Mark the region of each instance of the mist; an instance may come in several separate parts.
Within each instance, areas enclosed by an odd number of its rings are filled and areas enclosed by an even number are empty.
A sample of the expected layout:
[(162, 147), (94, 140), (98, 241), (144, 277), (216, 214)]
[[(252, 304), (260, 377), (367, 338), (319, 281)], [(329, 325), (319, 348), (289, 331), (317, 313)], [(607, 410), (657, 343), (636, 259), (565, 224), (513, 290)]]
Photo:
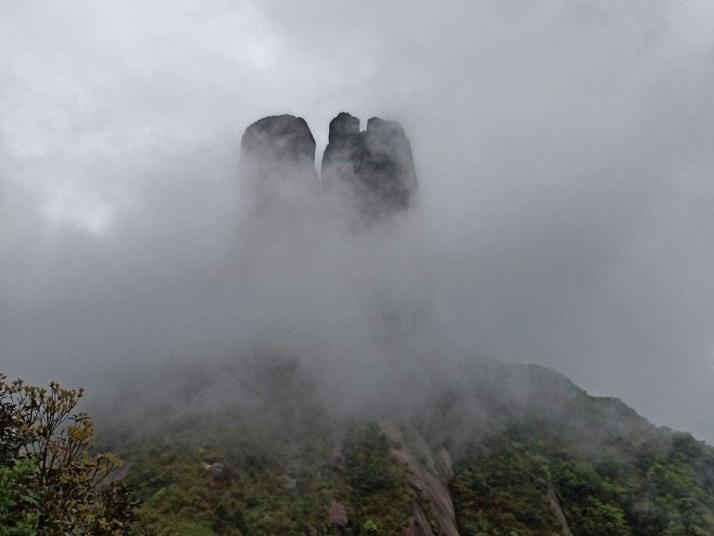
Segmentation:
[[(105, 4), (24, 2), (3, 4), (0, 10), (0, 361), (3, 372), (43, 384), (51, 378), (93, 389), (169, 361), (239, 353), (266, 344), (314, 357), (310, 362), (338, 393), (350, 373), (358, 386), (373, 386), (397, 355), (420, 355), (414, 362), (444, 373), (451, 356), (484, 353), (508, 362), (538, 363), (558, 370), (592, 393), (618, 396), (655, 423), (686, 430), (713, 442), (714, 318), (714, 214), (714, 158), (706, 145), (714, 134), (713, 7), (706, 2), (516, 2), (385, 3), (174, 2)], [(347, 110), (365, 121), (375, 115), (400, 121), (411, 141), (420, 188), (420, 209), (389, 225), (354, 233), (343, 215), (327, 210), (302, 190), (288, 193), (293, 215), (256, 222), (240, 178), (239, 149), (243, 129), (262, 116), (289, 112), (306, 119), (317, 141), (318, 169), (330, 118)], [(383, 302), (420, 310), (427, 303), (429, 320), (403, 326), (396, 351), (380, 315)]]

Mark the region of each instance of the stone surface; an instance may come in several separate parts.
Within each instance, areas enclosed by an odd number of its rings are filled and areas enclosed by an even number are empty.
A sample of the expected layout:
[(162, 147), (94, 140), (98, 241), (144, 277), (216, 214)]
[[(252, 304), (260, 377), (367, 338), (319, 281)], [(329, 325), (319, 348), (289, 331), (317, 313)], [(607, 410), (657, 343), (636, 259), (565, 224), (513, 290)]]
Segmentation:
[(225, 470), (225, 468), (223, 464), (216, 462), (206, 466), (206, 471), (212, 479), (216, 480), (222, 476)]
[(126, 479), (129, 473), (133, 466), (133, 464), (129, 462), (130, 463), (124, 463), (110, 471), (108, 475), (101, 481), (99, 485), (99, 489), (103, 489), (114, 483), (122, 481)]
[[(391, 444), (390, 451), (392, 456), (407, 466), (409, 471), (409, 482), (428, 502), (438, 524), (438, 534), (445, 536), (459, 536), (456, 522), (454, 506), (448, 488), (437, 474), (436, 470), (432, 468), (434, 464), (434, 456), (425, 440), (418, 431), (412, 428), (408, 429), (410, 441), (407, 441), (401, 428), (394, 422), (387, 420), (382, 420), (379, 427)], [(423, 522), (419, 522), (422, 532), (412, 532), (411, 535), (428, 534)], [(418, 530), (414, 524), (417, 517), (413, 514), (413, 522), (408, 530)]]
[(416, 501), (413, 505), (413, 512), (408, 526), (404, 533), (407, 536), (435, 536), (429, 523), (426, 515), (420, 505)]
[(246, 128), (241, 141), (241, 170), (247, 181), (263, 182), (273, 179), (293, 180), (298, 179), (317, 179), (314, 163), (316, 143), (305, 119), (290, 115), (266, 116)]
[(454, 475), (453, 468), (453, 460), (449, 452), (442, 445), (439, 449), (436, 454), (435, 466), (440, 475), (443, 479), (447, 481), (451, 479)]
[(314, 163), (315, 147), (315, 140), (305, 120), (291, 115), (279, 115), (262, 118), (247, 127), (242, 137), (239, 169), (240, 177), (241, 198), (246, 204), (251, 221), (265, 221), (265, 218), (289, 222), (311, 212), (319, 182)]
[(359, 119), (343, 111), (330, 122), (329, 142), (325, 150), (322, 165), (322, 178), (324, 182), (346, 185), (353, 196), (356, 207), (364, 214), (375, 217), (383, 216), (404, 210), (413, 205), (417, 195), (417, 179), (414, 167), (410, 143), (400, 124), (375, 117), (369, 119), (365, 131), (359, 132)]
[(344, 505), (336, 501), (332, 501), (330, 506), (328, 518), (329, 522), (333, 525), (341, 528), (345, 528), (348, 523), (348, 519), (345, 507)]
[(316, 143), (306, 122), (303, 118), (290, 115), (266, 116), (247, 127), (241, 141), (241, 149), (242, 155), (248, 155), (253, 158), (276, 162), (282, 161), (300, 164), (314, 165)]
[(334, 118), (332, 120), (329, 125), (329, 143), (335, 143), (339, 144), (343, 140), (347, 139), (351, 136), (359, 135), (360, 131), (360, 119), (346, 112), (341, 112)]
[(563, 536), (574, 536), (570, 528), (561, 506), (556, 493), (552, 486), (549, 486), (547, 492), (547, 496), (551, 509), (561, 525), (562, 533)]

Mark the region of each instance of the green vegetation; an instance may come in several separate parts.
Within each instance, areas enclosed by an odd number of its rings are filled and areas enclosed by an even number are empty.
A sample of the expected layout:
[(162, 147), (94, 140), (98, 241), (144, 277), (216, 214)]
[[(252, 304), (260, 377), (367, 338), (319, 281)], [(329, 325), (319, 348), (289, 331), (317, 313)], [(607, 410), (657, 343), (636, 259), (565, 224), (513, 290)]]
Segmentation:
[(0, 467), (0, 536), (33, 536), (37, 534), (36, 530), (40, 516), (38, 511), (27, 507), (27, 505), (34, 505), (38, 503), (38, 494), (33, 490), (32, 481), (37, 469), (34, 461), (30, 459), (18, 461), (15, 465)]
[(464, 532), (507, 536), (514, 532), (522, 536), (545, 534), (559, 525), (548, 498), (548, 489), (554, 493), (572, 532), (584, 536), (674, 536), (714, 534), (714, 497), (711, 490), (714, 473), (714, 451), (688, 435), (661, 433), (638, 443), (636, 438), (615, 438), (611, 441), (598, 444), (596, 449), (586, 443), (582, 445), (553, 440), (558, 435), (548, 433), (549, 423), (541, 422), (536, 426), (514, 426), (466, 449), (463, 457), (456, 467), (456, 475), (451, 484), (458, 520)]
[(118, 465), (118, 460), (111, 454), (91, 455), (90, 450), (93, 432), (92, 422), (85, 413), (72, 413), (83, 394), (81, 390), (66, 390), (51, 382), (49, 389), (27, 385), (19, 380), (7, 383), (5, 375), (0, 374), (0, 536), (109, 535), (132, 534), (134, 505), (122, 483), (102, 483)]
[(455, 477), (450, 485), (461, 531), (465, 534), (481, 534), (510, 536), (514, 532), (521, 536), (558, 533), (559, 525), (548, 503), (547, 494), (550, 478), (547, 459), (529, 453), (519, 444), (505, 438), (500, 441), (490, 441), (485, 444), (469, 446), (462, 460), (455, 465)]
[[(408, 523), (413, 494), (407, 483), (404, 467), (390, 456), (385, 438), (375, 426), (357, 426), (342, 440), (344, 463), (340, 466), (327, 464), (332, 446), (327, 437), (314, 441), (287, 458), (278, 449), (252, 447), (248, 441), (236, 449), (200, 443), (208, 437), (185, 438), (179, 443), (173, 440), (152, 442), (152, 446), (142, 451), (138, 450), (130, 457), (133, 461), (131, 481), (144, 501), (138, 515), (147, 528), (160, 535), (179, 534), (213, 535), (274, 534), (303, 536), (313, 530), (320, 534), (371, 535), (400, 533)], [(343, 529), (329, 523), (329, 509), (334, 500), (345, 506), (349, 524)]]
[(226, 403), (224, 409), (194, 413), (191, 392), (182, 387), (186, 404), (167, 419), (167, 409), (144, 412), (158, 420), (139, 424), (136, 417), (108, 420), (109, 429), (99, 435), (103, 447), (120, 453), (126, 461), (126, 480), (102, 486), (102, 476), (111, 474), (117, 463), (111, 455), (93, 455), (91, 422), (85, 414), (73, 412), (82, 391), (67, 391), (52, 383), (49, 390), (0, 381), (0, 536), (157, 534), (170, 535), (402, 536), (415, 511), (423, 513), (438, 535), (436, 510), (414, 471), (425, 471), (448, 486), (461, 536), (551, 536), (564, 533), (564, 523), (576, 536), (705, 536), (714, 534), (714, 449), (690, 436), (654, 427), (617, 399), (590, 397), (561, 376), (539, 367), (509, 367), (493, 364), (464, 372), (464, 386), (421, 406), (419, 410), (378, 425), (368, 416), (337, 419), (316, 402), (313, 386), (293, 364), (272, 361), (235, 381), (241, 390), (240, 403)]

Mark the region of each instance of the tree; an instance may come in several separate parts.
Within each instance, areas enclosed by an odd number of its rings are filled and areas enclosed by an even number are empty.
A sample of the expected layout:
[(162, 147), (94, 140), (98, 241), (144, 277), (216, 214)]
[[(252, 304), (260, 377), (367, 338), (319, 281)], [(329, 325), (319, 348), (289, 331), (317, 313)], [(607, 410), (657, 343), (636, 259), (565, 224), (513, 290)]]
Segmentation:
[(85, 391), (63, 389), (56, 382), (51, 382), (48, 389), (25, 384), (22, 380), (7, 381), (7, 377), (0, 372), (0, 536), (109, 535), (132, 534), (134, 530), (134, 513), (136, 506), (123, 483), (112, 479), (112, 473), (122, 463), (110, 453), (92, 454), (94, 426), (86, 413), (74, 411)]

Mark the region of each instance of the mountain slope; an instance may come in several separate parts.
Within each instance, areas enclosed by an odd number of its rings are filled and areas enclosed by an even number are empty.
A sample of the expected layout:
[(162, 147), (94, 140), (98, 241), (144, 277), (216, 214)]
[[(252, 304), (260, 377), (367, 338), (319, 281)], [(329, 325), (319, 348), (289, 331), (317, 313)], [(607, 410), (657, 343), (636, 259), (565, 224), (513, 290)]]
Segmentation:
[(160, 534), (286, 534), (533, 535), (714, 535), (714, 449), (688, 435), (654, 427), (617, 399), (591, 397), (560, 375), (542, 367), (505, 365), (482, 357), (463, 361), (454, 380), (409, 396), (409, 403), (401, 406), (388, 396), (349, 413), (335, 411), (320, 398), (315, 378), (293, 358), (257, 359), (237, 370), (220, 366), (222, 380), (241, 394), (242, 405), (221, 390), (226, 405), (194, 411), (201, 388), (192, 393), (187, 384), (201, 384), (197, 375), (177, 389), (185, 394), (181, 404), (148, 406), (149, 421), (140, 426), (135, 416), (113, 421), (112, 432), (103, 433), (104, 445), (118, 450), (129, 462), (128, 478), (144, 501), (141, 512), (144, 525)]

